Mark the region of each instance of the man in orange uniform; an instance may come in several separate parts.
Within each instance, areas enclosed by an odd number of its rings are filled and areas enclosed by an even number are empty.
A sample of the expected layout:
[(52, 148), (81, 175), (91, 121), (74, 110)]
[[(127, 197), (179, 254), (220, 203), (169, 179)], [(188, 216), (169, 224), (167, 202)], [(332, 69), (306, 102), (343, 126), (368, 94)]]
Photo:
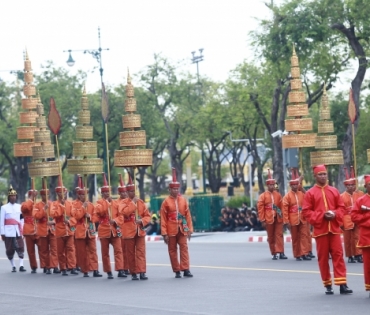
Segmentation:
[(282, 259), (287, 259), (284, 253), (283, 226), (283, 215), (281, 210), (282, 206), (282, 197), (279, 192), (275, 190), (275, 186), (276, 182), (271, 176), (270, 169), (268, 169), (268, 178), (266, 183), (268, 190), (260, 195), (257, 205), (259, 218), (263, 225), (266, 229), (268, 237), (268, 241), (271, 254), (273, 260)]
[(121, 235), (122, 237), (121, 227), (123, 223), (123, 218), (116, 208), (115, 211), (112, 206), (112, 199), (110, 196), (110, 187), (108, 185), (105, 173), (103, 173), (103, 185), (101, 189), (102, 198), (97, 201), (94, 214), (99, 223), (98, 234), (101, 244), (101, 249), (103, 265), (103, 269), (107, 274), (109, 279), (113, 279), (110, 260), (109, 249), (109, 243), (113, 246), (114, 253), (115, 267), (119, 277), (125, 277), (123, 270), (123, 264), (124, 266), (121, 242)]
[[(187, 240), (190, 240), (193, 229), (191, 214), (187, 201), (184, 197), (179, 195), (180, 184), (176, 178), (176, 169), (172, 167), (172, 181), (169, 185), (170, 196), (163, 201), (160, 211), (161, 221), (161, 233), (164, 239), (164, 241), (168, 246), (168, 250), (173, 271), (175, 274), (175, 278), (181, 278), (180, 270), (184, 272), (184, 277), (193, 277), (190, 271), (190, 267), (188, 247)], [(180, 259), (180, 263), (178, 259), (178, 247), (179, 245)]]
[(362, 262), (362, 254), (361, 249), (356, 247), (359, 239), (359, 230), (357, 226), (352, 222), (351, 217), (351, 212), (355, 203), (357, 199), (364, 195), (364, 193), (360, 191), (356, 191), (356, 179), (354, 175), (353, 167), (351, 167), (351, 177), (349, 177), (346, 167), (345, 169), (346, 179), (344, 183), (346, 187), (346, 191), (341, 194), (341, 197), (344, 203), (345, 207), (345, 213), (343, 217), (343, 230), (344, 242), (345, 254), (348, 259), (348, 263), (356, 263), (356, 259), (358, 262)]
[(120, 204), (119, 209), (120, 213), (122, 213), (124, 217), (124, 223), (122, 229), (123, 236), (125, 240), (129, 263), (129, 269), (132, 276), (132, 280), (139, 280), (137, 274), (140, 273), (140, 280), (147, 280), (146, 271), (146, 252), (145, 237), (146, 233), (144, 228), (150, 221), (150, 214), (144, 202), (135, 196), (135, 186), (132, 182), (131, 177), (129, 173), (129, 181), (126, 187), (128, 196), (124, 203)]
[(43, 187), (40, 191), (40, 193), (42, 200), (34, 205), (32, 216), (36, 219), (37, 228), (36, 231), (38, 238), (40, 265), (44, 269), (46, 274), (51, 274), (51, 268), (54, 274), (61, 273), (58, 267), (57, 242), (55, 235), (55, 222), (49, 215), (50, 208), (52, 203), (49, 201), (47, 201), (47, 196), (49, 195), (49, 191), (46, 187), (45, 182), (43, 178)]
[[(123, 203), (128, 197), (126, 187), (124, 184), (121, 173), (117, 175), (119, 175), (119, 180), (120, 184), (118, 187), (118, 193), (120, 197), (116, 200), (114, 200), (112, 205), (113, 211), (119, 211), (119, 205)], [(123, 276), (122, 273), (119, 273), (118, 277), (126, 277), (129, 273), (127, 250), (125, 240), (123, 236), (121, 238), (121, 243), (123, 258), (124, 265)]]
[(23, 234), (24, 236), (31, 269), (31, 273), (36, 273), (37, 266), (36, 255), (36, 247), (38, 247), (38, 237), (36, 234), (36, 224), (35, 220), (32, 215), (33, 208), (35, 199), (38, 193), (34, 188), (34, 181), (35, 180), (31, 179), (31, 188), (28, 192), (28, 200), (22, 203), (21, 208), (22, 214), (24, 219)]
[(327, 171), (325, 165), (318, 165), (313, 168), (316, 184), (305, 193), (302, 212), (304, 216), (313, 227), (313, 236), (316, 240), (316, 245), (320, 272), (323, 283), (326, 288), (326, 294), (333, 294), (331, 274), (329, 264), (329, 252), (332, 259), (334, 271), (334, 285), (340, 285), (340, 294), (348, 294), (353, 292), (347, 287), (346, 268), (343, 256), (343, 251), (341, 241), (341, 227), (344, 211), (344, 204), (337, 189), (327, 184)]
[[(75, 218), (71, 217), (72, 206), (72, 202), (68, 201), (65, 197), (66, 189), (62, 184), (60, 176), (59, 177), (58, 185), (55, 189), (58, 199), (52, 203), (52, 206), (50, 210), (50, 217), (54, 218), (56, 225), (55, 224), (56, 231), (58, 259), (60, 268), (63, 276), (68, 276), (67, 269), (71, 269), (71, 274), (76, 275), (79, 273), (76, 270), (76, 256), (74, 242), (74, 234), (76, 222)], [(66, 254), (68, 258), (66, 262)]]
[(96, 245), (96, 234), (94, 218), (94, 205), (86, 200), (87, 191), (84, 187), (82, 178), (79, 176), (79, 189), (77, 192), (78, 199), (72, 203), (72, 216), (77, 220), (75, 236), (76, 251), (81, 270), (85, 277), (89, 277), (90, 267), (93, 271), (93, 277), (102, 277), (98, 270), (98, 259)]
[(351, 212), (351, 217), (353, 222), (359, 227), (360, 231), (359, 236), (359, 240), (357, 246), (362, 249), (364, 277), (365, 285), (365, 290), (370, 292), (370, 175), (365, 175), (364, 178), (365, 182), (366, 194), (361, 197), (357, 199)]
[(299, 175), (293, 169), (291, 179), (289, 183), (291, 187), (291, 191), (290, 191), (284, 196), (282, 210), (283, 210), (284, 224), (290, 225), (290, 229), (292, 241), (293, 254), (297, 261), (308, 260), (312, 259), (308, 256), (307, 239), (306, 235), (307, 226), (306, 222), (301, 213), (302, 209), (302, 205), (304, 197), (304, 193), (301, 188)]

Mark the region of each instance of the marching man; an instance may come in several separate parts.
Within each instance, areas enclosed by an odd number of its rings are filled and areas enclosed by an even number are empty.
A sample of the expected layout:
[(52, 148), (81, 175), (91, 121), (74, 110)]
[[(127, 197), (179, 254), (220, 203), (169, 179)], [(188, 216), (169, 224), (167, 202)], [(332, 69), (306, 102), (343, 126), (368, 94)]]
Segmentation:
[[(169, 189), (170, 195), (163, 202), (160, 209), (161, 223), (161, 233), (168, 248), (172, 269), (175, 274), (175, 278), (181, 278), (181, 270), (183, 272), (184, 277), (193, 277), (190, 271), (189, 253), (187, 241), (190, 240), (193, 229), (191, 214), (187, 201), (184, 197), (179, 195), (180, 184), (176, 179), (176, 169), (172, 167), (172, 181), (169, 185)], [(179, 246), (180, 263), (178, 259), (178, 248)]]

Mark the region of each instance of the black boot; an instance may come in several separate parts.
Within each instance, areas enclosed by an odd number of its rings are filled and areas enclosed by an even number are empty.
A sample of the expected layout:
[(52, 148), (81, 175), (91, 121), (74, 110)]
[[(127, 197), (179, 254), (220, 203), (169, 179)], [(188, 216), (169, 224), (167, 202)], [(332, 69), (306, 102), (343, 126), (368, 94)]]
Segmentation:
[(71, 275), (78, 275), (79, 274), (78, 271), (74, 268), (72, 268), (71, 273)]
[(175, 278), (182, 278), (180, 271), (177, 271), (175, 274)]
[(60, 268), (58, 268), (57, 267), (53, 269), (53, 274), (59, 274), (62, 272), (58, 269)]
[(288, 259), (288, 258), (284, 253), (280, 253), (279, 255), (279, 259)]
[[(300, 257), (296, 257), (296, 261), (302, 261), (302, 258)], [(302, 255), (302, 257), (303, 257), (303, 256)]]
[(353, 290), (349, 289), (346, 284), (342, 284), (344, 285), (340, 285), (340, 294), (352, 294), (353, 292)]
[(123, 270), (125, 274), (125, 275), (129, 275), (130, 273), (128, 269), (124, 270)]
[(63, 276), (68, 276), (67, 270), (63, 270), (61, 271), (62, 275)]
[(119, 270), (118, 273), (118, 275), (116, 276), (126, 278), (127, 276), (124, 272), (123, 270)]
[(107, 272), (107, 278), (110, 279), (114, 279), (112, 272)]
[(85, 272), (83, 276), (84, 277), (89, 277), (89, 276), (88, 272)]
[(356, 263), (356, 261), (354, 257), (352, 256), (351, 255), (348, 259), (348, 263)]
[(81, 269), (78, 265), (75, 269), (79, 272), (81, 272)]
[(316, 258), (315, 254), (314, 256), (311, 250), (308, 255), (310, 258)]
[(275, 254), (272, 256), (272, 260), (278, 260), (278, 256), (279, 255)]
[(139, 279), (137, 275), (138, 274), (132, 274), (132, 280), (139, 280)]
[(357, 254), (356, 259), (358, 263), (363, 263), (363, 259), (362, 255), (358, 255)]
[(47, 268), (46, 267), (46, 271), (45, 274), (50, 275), (51, 274), (51, 270)]
[(311, 259), (311, 257), (307, 255), (303, 255), (302, 258), (302, 259), (306, 261), (310, 261)]
[(20, 266), (19, 271), (22, 272), (26, 272), (26, 268), (25, 270), (24, 266)]
[(93, 277), (102, 277), (102, 276), (99, 272), (98, 270), (94, 270), (93, 275)]
[(43, 268), (43, 273), (45, 273), (46, 274), (48, 269), (47, 268)]
[(334, 294), (334, 292), (331, 285), (327, 285), (326, 287), (325, 285), (326, 290), (325, 293), (326, 295), (330, 295)]
[(36, 269), (36, 268), (32, 268), (31, 273), (35, 274), (36, 272), (37, 274)]
[(17, 272), (16, 267), (12, 267), (12, 272)]
[(193, 276), (190, 271), (191, 270), (184, 270), (184, 277), (193, 277)]
[(148, 278), (145, 273), (140, 273), (140, 280), (148, 280)]

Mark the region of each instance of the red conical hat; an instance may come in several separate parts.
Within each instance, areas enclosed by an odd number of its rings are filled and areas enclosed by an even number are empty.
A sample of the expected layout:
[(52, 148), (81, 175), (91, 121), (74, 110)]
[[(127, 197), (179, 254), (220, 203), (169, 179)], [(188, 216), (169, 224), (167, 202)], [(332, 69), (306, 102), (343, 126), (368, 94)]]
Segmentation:
[(124, 180), (123, 182), (122, 176), (121, 174), (117, 174), (119, 175), (119, 179), (120, 185), (118, 187), (118, 191), (119, 193), (124, 192), (128, 191), (127, 190), (125, 185), (124, 184)]
[(55, 188), (55, 192), (62, 192), (63, 190), (66, 191), (66, 189), (63, 185), (62, 187), (62, 182), (60, 174), (58, 177), (58, 186)]
[(105, 173), (102, 173), (103, 179), (103, 186), (101, 188), (101, 192), (109, 192), (110, 190), (110, 188), (107, 181)]
[(364, 175), (364, 177), (365, 185), (369, 183), (370, 183), (370, 175)]
[(353, 168), (351, 165), (351, 178), (349, 175), (346, 167), (344, 167), (345, 171), (345, 176), (346, 178), (343, 183), (345, 184), (343, 185), (351, 185), (356, 184), (356, 180), (353, 173)]
[(272, 178), (271, 173), (269, 168), (268, 171), (268, 177), (266, 181), (267, 186), (268, 185), (277, 183), (276, 182), (275, 179)]
[(289, 182), (290, 185), (295, 185), (299, 184), (299, 177), (296, 170), (294, 169), (292, 169), (291, 174), (291, 180)]
[(135, 186), (132, 181), (132, 179), (130, 173), (128, 173), (128, 184), (126, 186), (126, 190), (129, 191), (135, 191)]
[(313, 171), (315, 175), (322, 173), (327, 173), (327, 171), (326, 166), (322, 164), (323, 165), (317, 165), (313, 167)]
[(83, 180), (82, 176), (79, 176), (79, 188), (78, 186), (79, 190), (78, 189), (77, 194), (81, 195), (85, 195), (87, 192), (87, 188), (84, 187)]
[(49, 190), (47, 188), (46, 181), (43, 177), (42, 179), (42, 189), (40, 191), (40, 195), (44, 195), (49, 194)]
[(28, 192), (28, 194), (29, 196), (33, 194), (34, 190), (37, 194), (37, 190), (35, 190), (34, 184), (34, 180), (35, 179), (31, 178), (31, 188)]
[(180, 187), (180, 183), (177, 181), (176, 170), (175, 168), (172, 168), (172, 181), (169, 185), (169, 188), (178, 188)]

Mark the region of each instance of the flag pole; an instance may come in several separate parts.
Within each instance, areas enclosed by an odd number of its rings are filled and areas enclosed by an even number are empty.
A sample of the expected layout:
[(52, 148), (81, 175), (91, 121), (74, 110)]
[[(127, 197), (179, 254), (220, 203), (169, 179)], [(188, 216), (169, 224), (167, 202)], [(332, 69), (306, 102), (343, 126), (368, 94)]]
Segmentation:
[(355, 131), (354, 124), (357, 117), (357, 111), (355, 101), (353, 97), (353, 91), (351, 87), (350, 90), (349, 96), (348, 111), (348, 115), (350, 119), (352, 126), (352, 134), (353, 148), (353, 152), (354, 170), (355, 176), (357, 179), (357, 165), (356, 152), (355, 135)]

